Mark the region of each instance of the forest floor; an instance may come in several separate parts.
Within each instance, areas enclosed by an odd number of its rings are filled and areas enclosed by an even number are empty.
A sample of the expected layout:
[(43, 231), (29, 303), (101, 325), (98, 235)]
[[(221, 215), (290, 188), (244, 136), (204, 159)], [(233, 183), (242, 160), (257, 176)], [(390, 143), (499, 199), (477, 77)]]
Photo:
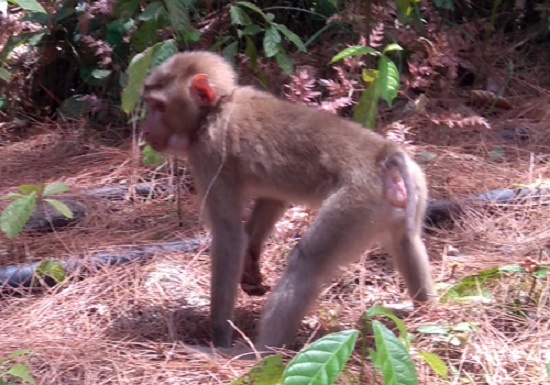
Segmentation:
[[(194, 251), (158, 254), (151, 261), (103, 268), (49, 291), (0, 297), (0, 358), (20, 348), (31, 349), (30, 370), (41, 384), (226, 384), (251, 368), (252, 362), (204, 355), (187, 350), (184, 344), (206, 344), (209, 340), (209, 257), (206, 243)], [(87, 189), (146, 181), (173, 182), (169, 177), (142, 165), (129, 145), (109, 148), (72, 127), (40, 122), (24, 131), (0, 131), (0, 196), (16, 191), (18, 185), (63, 180), (70, 188), (68, 195), (86, 202), (87, 216), (75, 226), (59, 231), (0, 239), (0, 266), (77, 255), (88, 255), (96, 251), (182, 239), (198, 238), (207, 233), (199, 223), (199, 203), (187, 179), (181, 201), (183, 219), (180, 225), (173, 196), (157, 199), (128, 199), (116, 201), (86, 196)], [(492, 297), (447, 302), (406, 316), (406, 328), (415, 335), (414, 347), (438, 354), (449, 367), (449, 379), (442, 379), (413, 353), (421, 384), (548, 384), (547, 365), (550, 361), (550, 300), (548, 277), (536, 279), (525, 274), (504, 277), (488, 284)], [(550, 176), (550, 96), (536, 87), (510, 98), (512, 110), (498, 111), (487, 119), (489, 127), (470, 125), (451, 127), (435, 123), (429, 116), (444, 116), (447, 112), (468, 109), (466, 97), (428, 100), (427, 112), (409, 117), (408, 148), (425, 168), (429, 181), (431, 198), (459, 198), (493, 189), (534, 183)], [(482, 207), (470, 207), (452, 222), (426, 229), (425, 237), (440, 295), (461, 278), (492, 267), (523, 263), (528, 258), (549, 264), (550, 214), (545, 198), (528, 200), (504, 205), (489, 201)], [(324, 289), (317, 306), (302, 323), (298, 339), (298, 347), (329, 332), (357, 327), (359, 319), (370, 306), (407, 302), (403, 286), (386, 255), (375, 248)], [(261, 267), (266, 281), (273, 287), (282, 272), (284, 258), (314, 213), (295, 206), (286, 214), (267, 243)], [(266, 297), (249, 297), (241, 291), (238, 295), (235, 326), (251, 337)], [(371, 383), (373, 368), (357, 348), (338, 383)], [(450, 332), (438, 336), (418, 332), (417, 327), (430, 324), (448, 327)], [(467, 322), (472, 330), (452, 329)], [(9, 203), (2, 200), (0, 210)]]

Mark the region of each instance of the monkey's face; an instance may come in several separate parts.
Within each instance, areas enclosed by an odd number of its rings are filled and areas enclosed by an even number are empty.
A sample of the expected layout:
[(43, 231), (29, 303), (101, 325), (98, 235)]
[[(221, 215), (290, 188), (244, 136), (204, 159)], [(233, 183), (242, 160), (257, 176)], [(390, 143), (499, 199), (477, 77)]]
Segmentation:
[(191, 136), (199, 127), (201, 116), (204, 112), (204, 108), (213, 106), (216, 101), (216, 94), (211, 86), (207, 75), (201, 74), (183, 74), (176, 68), (178, 63), (173, 60), (168, 60), (154, 71), (145, 81), (142, 94), (142, 98), (147, 106), (147, 116), (141, 123), (144, 139), (156, 151), (174, 155), (180, 155), (186, 153), (190, 146)]
[(145, 81), (142, 93), (142, 99), (147, 107), (147, 114), (141, 125), (142, 130), (145, 141), (156, 151), (168, 154), (177, 155), (183, 154), (188, 150), (190, 134), (198, 125), (199, 119), (199, 109), (189, 95), (188, 86), (188, 80), (179, 78), (171, 68), (170, 60), (156, 69)]

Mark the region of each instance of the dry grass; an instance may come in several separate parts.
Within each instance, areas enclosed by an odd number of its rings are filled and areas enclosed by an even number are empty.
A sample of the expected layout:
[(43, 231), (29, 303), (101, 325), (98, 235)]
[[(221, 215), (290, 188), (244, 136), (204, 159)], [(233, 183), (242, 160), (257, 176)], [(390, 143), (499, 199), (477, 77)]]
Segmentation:
[[(105, 268), (49, 292), (0, 298), (0, 357), (25, 347), (33, 352), (28, 364), (40, 384), (129, 384), (138, 383), (225, 384), (248, 370), (253, 363), (197, 354), (185, 348), (184, 344), (205, 344), (209, 342), (208, 316), (209, 266), (206, 246), (197, 252), (159, 255), (147, 263)], [(0, 265), (80, 254), (127, 245), (144, 244), (202, 235), (195, 199), (183, 199), (184, 222), (181, 228), (174, 213), (175, 204), (172, 199), (112, 202), (83, 196), (82, 190), (153, 176), (150, 170), (137, 167), (128, 150), (105, 147), (62, 128), (37, 126), (27, 139), (0, 147), (3, 162), (0, 195), (13, 191), (16, 185), (62, 179), (71, 186), (71, 194), (81, 197), (88, 206), (88, 217), (76, 227), (54, 233), (1, 240)], [(491, 284), (496, 297), (491, 303), (441, 304), (406, 317), (407, 328), (416, 334), (415, 347), (439, 354), (452, 369), (449, 381), (439, 378), (415, 356), (421, 384), (547, 384), (545, 364), (550, 362), (550, 319), (548, 281), (544, 278), (533, 285), (532, 279), (510, 277)], [(429, 176), (433, 197), (456, 197), (546, 177), (549, 172), (545, 156), (548, 118), (540, 107), (538, 117), (531, 108), (529, 126), (536, 135), (521, 143), (501, 141), (494, 135), (500, 128), (527, 124), (523, 118), (492, 119), (493, 130), (474, 128), (446, 129), (446, 145), (440, 145), (442, 133), (426, 124), (413, 130), (418, 138), (415, 153), (429, 152), (435, 155), (423, 165)], [(438, 284), (444, 288), (462, 277), (490, 267), (522, 262), (526, 257), (540, 258), (547, 264), (546, 244), (550, 233), (550, 212), (542, 200), (501, 207), (494, 205), (469, 209), (452, 227), (429, 229), (426, 238)], [(356, 327), (365, 309), (376, 304), (403, 302), (407, 299), (401, 283), (385, 256), (375, 250), (361, 263), (350, 266), (338, 280), (324, 290), (317, 309), (305, 319), (297, 340), (300, 345), (331, 331)], [(288, 212), (267, 245), (262, 268), (268, 284), (274, 285), (282, 270), (282, 261), (311, 215), (296, 208)], [(252, 336), (265, 298), (254, 298), (239, 294), (235, 324), (244, 332)], [(439, 336), (416, 333), (416, 327), (432, 323), (451, 326), (462, 322), (476, 323), (475, 333), (456, 333), (458, 346)], [(372, 365), (363, 363), (358, 349), (350, 360), (348, 380), (365, 370), (366, 380), (349, 380), (353, 383), (370, 383)], [(495, 159), (494, 147), (503, 147), (505, 156)]]

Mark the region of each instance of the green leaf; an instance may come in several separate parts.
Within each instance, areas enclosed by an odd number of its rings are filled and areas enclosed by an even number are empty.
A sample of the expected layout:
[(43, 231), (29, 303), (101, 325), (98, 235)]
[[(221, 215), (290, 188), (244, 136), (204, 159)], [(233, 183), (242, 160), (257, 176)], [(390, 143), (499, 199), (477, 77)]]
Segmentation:
[(348, 57), (364, 55), (365, 54), (369, 54), (378, 56), (381, 53), (371, 47), (359, 46), (352, 46), (343, 50), (333, 57), (329, 63), (330, 64), (334, 63)]
[(11, 3), (20, 6), (23, 10), (27, 11), (34, 12), (46, 13), (46, 11), (38, 1), (34, 0), (9, 0)]
[(142, 154), (143, 164), (145, 165), (149, 165), (158, 166), (164, 163), (165, 159), (164, 155), (153, 150), (151, 146), (147, 144), (147, 145), (144, 146)]
[(42, 278), (46, 277), (50, 277), (57, 283), (64, 281), (66, 277), (66, 271), (62, 263), (58, 261), (50, 260), (45, 260), (38, 265), (36, 269), (36, 275)]
[(155, 20), (162, 14), (163, 8), (162, 2), (158, 1), (147, 5), (143, 12), (139, 15), (138, 19), (142, 21), (150, 21)]
[(8, 69), (4, 68), (5, 67), (0, 67), (0, 80), (1, 80), (7, 83), (8, 82), (10, 81), (11, 75), (11, 74)]
[(258, 54), (256, 46), (252, 40), (249, 36), (245, 36), (245, 52), (249, 60), (251, 68), (256, 72), (259, 78), (260, 82), (265, 89), (268, 89), (269, 81), (264, 73), (261, 69), (258, 64)]
[(252, 10), (262, 16), (266, 22), (269, 22), (266, 15), (262, 10), (252, 3), (250, 2), (244, 1), (240, 1), (236, 3), (238, 6), (245, 7)]
[(454, 5), (453, 0), (434, 0), (434, 3), (436, 7), (447, 10), (452, 11), (454, 10)]
[(485, 280), (481, 280), (476, 283), (468, 280), (457, 284), (450, 287), (440, 299), (441, 303), (446, 303), (449, 299), (467, 301), (473, 297), (477, 297), (481, 296), (488, 299), (492, 297), (492, 292), (488, 288), (484, 287)]
[[(525, 268), (519, 265), (504, 265), (506, 266), (501, 266), (497, 268), (498, 273), (499, 272), (507, 272), (520, 273), (524, 273), (526, 272)], [(493, 269), (484, 271), (478, 273), (478, 275), (495, 275), (496, 271)]]
[(256, 24), (252, 24), (244, 27), (242, 31), (243, 34), (249, 36), (253, 36), (263, 31), (263, 28)]
[(367, 84), (369, 84), (373, 82), (378, 76), (379, 71), (375, 69), (363, 69), (362, 72), (362, 80)]
[(175, 31), (182, 34), (190, 29), (191, 25), (189, 18), (188, 6), (186, 0), (165, 0), (164, 3), (168, 12), (169, 19), (171, 24)]
[(382, 55), (379, 61), (378, 69), (379, 71), (377, 79), (378, 93), (387, 103), (391, 107), (393, 101), (398, 94), (399, 86), (399, 73), (397, 68), (395, 64), (386, 56)]
[(266, 57), (272, 57), (276, 55), (280, 50), (281, 36), (277, 29), (271, 26), (268, 26), (265, 31), (265, 33), (263, 41), (264, 53)]
[(227, 59), (232, 65), (235, 65), (235, 58), (238, 52), (238, 43), (239, 42), (235, 41), (223, 48), (222, 53), (222, 54), (226, 60)]
[(44, 189), (43, 194), (44, 196), (53, 195), (65, 192), (69, 190), (69, 188), (67, 185), (60, 181), (54, 181), (54, 182), (47, 184)]
[(460, 300), (464, 300), (470, 297), (480, 295), (487, 298), (492, 298), (492, 293), (485, 285), (487, 281), (497, 280), (500, 279), (509, 272), (525, 272), (522, 267), (515, 265), (508, 265), (506, 266), (493, 268), (482, 271), (474, 275), (468, 276), (463, 278), (456, 284), (447, 289), (447, 292), (439, 299), (443, 303), (451, 299)]
[(170, 57), (176, 54), (178, 51), (177, 45), (174, 39), (170, 39), (156, 44), (153, 48), (153, 56), (151, 62), (151, 68), (154, 68), (165, 61)]
[(48, 23), (49, 17), (47, 13), (35, 12), (28, 12), (22, 19), (22, 21), (26, 21), (38, 24), (43, 27), (47, 27)]
[(476, 331), (476, 329), (479, 325), (479, 323), (475, 322), (459, 322), (451, 328), (453, 332), (470, 332), (472, 333)]
[(200, 31), (197, 29), (193, 29), (190, 31), (188, 30), (183, 33), (184, 40), (187, 41), (193, 42), (197, 42), (200, 40), (201, 34), (200, 36)]
[(265, 357), (258, 363), (251, 368), (248, 373), (247, 373), (230, 383), (230, 385), (274, 385), (279, 383), (283, 374), (284, 366), (282, 363), (282, 356), (278, 354)]
[(297, 47), (300, 52), (306, 52), (306, 48), (304, 44), (301, 40), (298, 35), (291, 31), (284, 25), (275, 23), (271, 23), (272, 27), (273, 26), (284, 35), (290, 41)]
[(407, 351), (404, 346), (391, 331), (386, 328), (380, 321), (373, 320), (372, 323), (378, 362), (381, 366), (381, 369), (384, 385), (418, 385), (418, 379), (415, 367)]
[(36, 185), (22, 185), (18, 186), (18, 190), (24, 195), (28, 195), (32, 193), (41, 194), (46, 186), (43, 184), (38, 184)]
[(116, 3), (113, 15), (116, 18), (123, 20), (130, 19), (138, 10), (140, 6), (142, 0), (120, 0), (116, 2)]
[(0, 229), (5, 233), (8, 238), (12, 238), (19, 234), (29, 218), (36, 203), (36, 192), (31, 192), (31, 193), (11, 203), (5, 208), (0, 216)]
[(397, 10), (398, 8), (399, 13), (405, 16), (409, 16), (412, 11), (411, 3), (415, 1), (407, 0), (396, 0)]
[(546, 364), (546, 368), (547, 376), (550, 380), (550, 363)]
[(446, 335), (446, 334), (450, 333), (451, 329), (449, 327), (434, 325), (421, 325), (423, 326), (419, 326), (416, 330), (421, 333), (428, 334), (442, 334)]
[(34, 379), (30, 373), (29, 369), (26, 365), (19, 363), (12, 365), (6, 373), (14, 377), (18, 378), (27, 383), (32, 385), (36, 385), (36, 383)]
[(244, 26), (252, 24), (251, 19), (241, 7), (231, 5), (230, 7), (230, 11), (231, 23), (235, 25), (242, 25)]
[(279, 66), (283, 71), (285, 74), (289, 75), (293, 73), (293, 62), (291, 58), (281, 49), (275, 56), (277, 62)]
[(44, 201), (51, 205), (53, 207), (59, 212), (66, 217), (70, 219), (74, 219), (74, 215), (70, 208), (64, 203), (63, 202), (56, 199), (44, 199)]
[[(75, 14), (76, 8), (77, 7), (68, 7), (64, 6), (56, 11), (53, 18), (53, 24), (54, 26), (62, 22)], [(48, 24), (43, 24), (46, 25)]]
[(445, 363), (438, 355), (431, 352), (425, 351), (419, 351), (418, 353), (430, 367), (434, 372), (446, 380), (448, 377), (448, 369)]
[(542, 279), (543, 279), (547, 277), (549, 270), (549, 268), (547, 267), (538, 267), (531, 273), (535, 278)]
[(83, 94), (78, 94), (69, 97), (63, 101), (61, 105), (58, 109), (58, 113), (59, 113), (68, 118), (76, 118), (81, 116), (90, 111), (91, 107), (90, 101), (83, 99)]
[(112, 70), (98, 69), (96, 69), (91, 72), (91, 76), (97, 79), (103, 79), (108, 77), (112, 72)]
[[(13, 50), (17, 47), (25, 43), (38, 36), (40, 39), (45, 35), (41, 30), (37, 32), (24, 33), (15, 35), (10, 36), (8, 40), (0, 53), (0, 62), (5, 61)], [(31, 47), (29, 43), (29, 48), (34, 48), (34, 46)]]
[(0, 365), (8, 361), (18, 357), (24, 355), (30, 354), (32, 352), (28, 349), (20, 349), (9, 354), (6, 358), (0, 359)]
[(131, 48), (137, 52), (141, 52), (153, 45), (157, 42), (157, 32), (159, 28), (155, 20), (152, 20), (141, 23), (137, 30), (131, 34), (131, 43), (130, 41)]
[(381, 363), (379, 362), (379, 358), (376, 351), (372, 348), (369, 348), (368, 352), (374, 367), (378, 370), (381, 371), (382, 367), (381, 368)]
[(25, 196), (26, 195), (15, 193), (8, 193), (2, 197), (2, 199), (7, 200), (12, 200), (19, 199)]
[(363, 92), (359, 101), (355, 108), (353, 116), (353, 120), (361, 124), (367, 128), (374, 129), (376, 124), (377, 113), (378, 99), (378, 94), (377, 79), (375, 79)]
[(125, 31), (125, 26), (122, 22), (118, 21), (114, 21), (107, 24), (107, 29), (105, 39), (113, 48), (114, 52), (120, 52), (121, 47), (123, 46), (123, 42)]
[(382, 315), (392, 320), (398, 329), (403, 339), (408, 340), (408, 333), (404, 322), (396, 316), (389, 310), (382, 306), (374, 306), (369, 309), (365, 314), (365, 316), (371, 318), (378, 315)]
[(258, 62), (257, 58), (258, 56), (256, 47), (254, 43), (250, 37), (246, 36), (245, 37), (245, 53), (247, 56), (249, 60), (252, 69), (257, 70), (258, 70)]
[(32, 49), (36, 47), (40, 44), (41, 44), (42, 40), (46, 35), (46, 33), (42, 32), (38, 32), (29, 37), (28, 42), (29, 49)]
[(395, 43), (391, 43), (385, 47), (382, 54), (384, 55), (389, 52), (396, 51), (402, 51), (403, 49), (401, 46)]
[(127, 86), (122, 90), (122, 109), (126, 114), (130, 114), (138, 103), (140, 96), (140, 91), (142, 87), (152, 60), (154, 46), (141, 53), (135, 55), (130, 62), (127, 70), (128, 82)]
[(327, 335), (316, 341), (309, 346), (298, 353), (288, 364), (283, 374), (283, 385), (297, 385), (301, 384), (316, 385), (332, 385), (340, 373), (342, 371), (352, 352), (359, 333), (357, 330), (348, 330)]

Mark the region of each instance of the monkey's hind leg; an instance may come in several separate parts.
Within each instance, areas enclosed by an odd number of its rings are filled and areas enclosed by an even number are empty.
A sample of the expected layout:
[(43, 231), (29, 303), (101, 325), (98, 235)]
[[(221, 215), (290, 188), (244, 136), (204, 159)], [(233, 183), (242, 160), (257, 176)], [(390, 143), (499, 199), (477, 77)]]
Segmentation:
[(327, 199), (319, 211), (314, 221), (301, 240), (290, 253), (287, 267), (280, 281), (268, 299), (262, 317), (256, 347), (261, 350), (267, 347), (281, 347), (292, 342), (303, 318), (311, 304), (315, 301), (319, 293), (321, 285), (333, 276), (337, 274), (340, 267), (357, 258), (373, 239), (374, 233), (367, 233), (369, 223), (372, 216), (368, 210), (358, 205), (349, 205), (350, 200), (349, 195), (337, 193)]
[(255, 203), (251, 216), (246, 225), (246, 230), (249, 237), (248, 247), (245, 256), (244, 267), (241, 279), (241, 288), (248, 294), (254, 296), (262, 296), (271, 288), (261, 282), (263, 280), (260, 269), (260, 258), (265, 240), (272, 230), (275, 224), (287, 208), (287, 204), (281, 201), (269, 199), (258, 199)]

